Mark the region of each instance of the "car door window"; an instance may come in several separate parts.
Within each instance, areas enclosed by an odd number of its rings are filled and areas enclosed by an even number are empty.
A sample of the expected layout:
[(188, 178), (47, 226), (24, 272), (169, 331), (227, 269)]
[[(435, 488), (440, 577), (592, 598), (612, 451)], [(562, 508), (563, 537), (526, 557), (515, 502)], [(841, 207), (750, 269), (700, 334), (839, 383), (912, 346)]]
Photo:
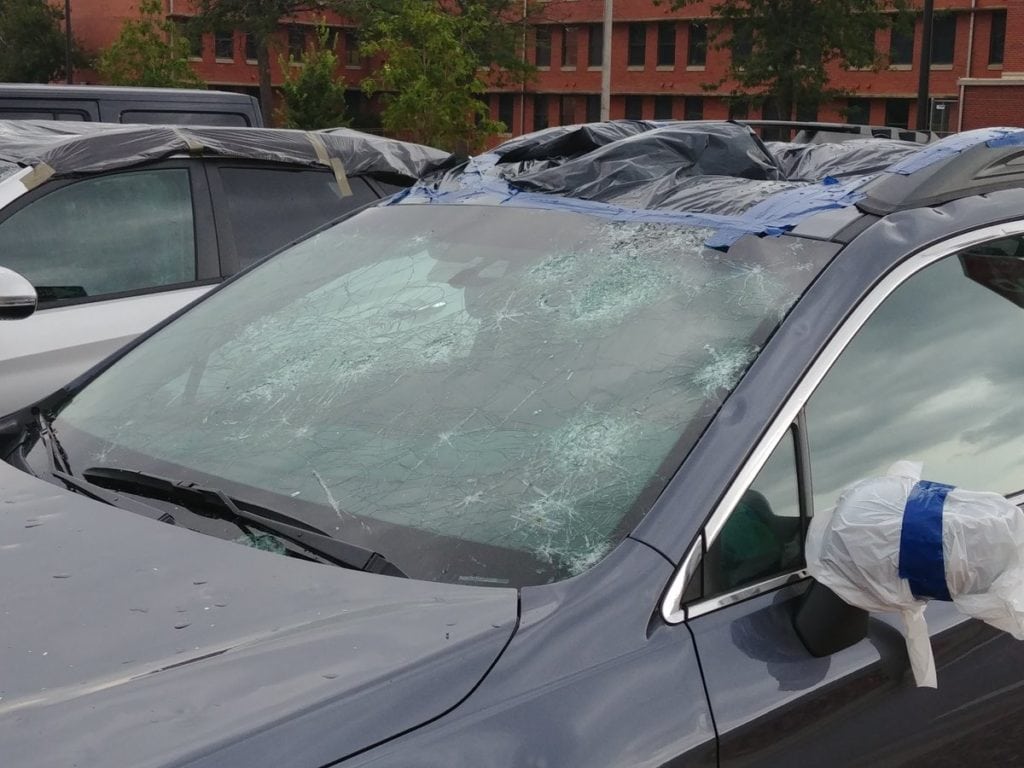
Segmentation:
[(188, 171), (180, 168), (139, 171), (85, 179), (62, 187), (28, 204), (0, 223), (0, 264), (19, 272), (34, 284), (42, 303), (65, 299), (83, 299), (181, 284), (196, 280), (196, 253), (193, 212)]
[(884, 473), (890, 464), (899, 459), (923, 461), (926, 478), (979, 490), (1012, 494), (1024, 488), (1024, 273), (1024, 239), (1013, 237), (990, 242), (942, 259), (914, 275), (886, 299), (849, 344), (807, 404), (807, 416), (816, 510), (833, 506), (842, 487), (861, 478)]
[(805, 526), (801, 513), (794, 436), (792, 430), (780, 442), (730, 515), (718, 536), (709, 546), (704, 561), (704, 597), (709, 597), (803, 567), (802, 543)]
[(326, 170), (291, 170), (262, 168), (222, 167), (220, 173), (228, 204), (228, 211), (240, 267), (244, 268), (311, 231), (377, 198), (363, 179), (355, 178), (349, 179), (353, 194), (343, 198), (333, 173)]

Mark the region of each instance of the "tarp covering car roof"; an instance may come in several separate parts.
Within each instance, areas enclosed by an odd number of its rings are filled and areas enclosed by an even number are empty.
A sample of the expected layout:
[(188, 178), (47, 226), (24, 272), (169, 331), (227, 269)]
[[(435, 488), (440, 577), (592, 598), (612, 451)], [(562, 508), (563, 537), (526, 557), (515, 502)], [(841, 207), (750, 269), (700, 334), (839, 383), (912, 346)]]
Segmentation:
[(340, 161), (347, 176), (369, 175), (414, 180), (445, 161), (450, 156), (444, 151), (349, 130), (311, 133), (279, 129), (132, 125), (43, 121), (0, 121), (0, 168), (5, 163), (48, 168), (57, 176), (96, 173), (113, 169), (130, 167), (181, 154), (292, 163), (299, 165), (332, 165)]
[(832, 143), (767, 142), (767, 147), (777, 162), (784, 177), (789, 180), (809, 182), (820, 181), (828, 177), (838, 178), (881, 171), (900, 160), (922, 149), (922, 145), (912, 142), (888, 139), (872, 139), (868, 138)]

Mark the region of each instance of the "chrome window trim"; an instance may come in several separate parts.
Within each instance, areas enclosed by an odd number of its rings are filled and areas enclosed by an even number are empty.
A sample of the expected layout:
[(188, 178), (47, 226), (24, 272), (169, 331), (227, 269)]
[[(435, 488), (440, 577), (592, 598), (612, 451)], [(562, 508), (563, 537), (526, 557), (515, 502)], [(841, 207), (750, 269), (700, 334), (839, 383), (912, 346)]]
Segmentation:
[[(700, 562), (694, 553), (703, 550), (702, 541), (706, 539), (708, 547), (717, 539), (729, 515), (769, 458), (774, 449), (845, 348), (882, 303), (901, 285), (915, 274), (930, 265), (965, 248), (1002, 237), (1024, 234), (1024, 220), (986, 227), (953, 237), (920, 251), (896, 266), (882, 278), (854, 308), (809, 368), (734, 478), (703, 528), (703, 536), (697, 537), (673, 577), (661, 602), (661, 616), (669, 624), (676, 624), (777, 588), (807, 576), (806, 571), (783, 574), (732, 592), (683, 606), (682, 599), (688, 579), (696, 570), (695, 562)], [(1024, 503), (1024, 492), (1010, 498), (1017, 503)]]

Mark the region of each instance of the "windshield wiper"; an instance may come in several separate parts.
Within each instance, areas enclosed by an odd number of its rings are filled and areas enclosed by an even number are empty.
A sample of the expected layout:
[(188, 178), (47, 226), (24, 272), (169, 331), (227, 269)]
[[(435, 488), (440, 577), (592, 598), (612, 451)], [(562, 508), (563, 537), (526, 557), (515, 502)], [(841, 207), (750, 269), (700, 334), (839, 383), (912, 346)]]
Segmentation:
[[(238, 523), (249, 523), (275, 536), (288, 541), (329, 562), (346, 568), (387, 575), (406, 577), (404, 573), (384, 556), (370, 549), (334, 538), (299, 520), (274, 511), (266, 513), (253, 510), (246, 501), (246, 508), (239, 507), (239, 502), (218, 489), (127, 469), (108, 467), (92, 467), (81, 473), (88, 482), (102, 487), (179, 504), (199, 514), (206, 514)], [(203, 512), (195, 510), (196, 503), (203, 508)]]

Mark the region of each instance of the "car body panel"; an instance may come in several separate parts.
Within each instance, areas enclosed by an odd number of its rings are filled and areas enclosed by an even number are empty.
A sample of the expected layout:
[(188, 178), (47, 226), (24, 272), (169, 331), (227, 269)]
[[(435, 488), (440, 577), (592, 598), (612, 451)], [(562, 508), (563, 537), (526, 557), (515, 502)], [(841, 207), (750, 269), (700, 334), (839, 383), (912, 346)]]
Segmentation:
[(112, 353), (136, 336), (208, 292), (212, 286), (205, 285), (44, 309), (23, 320), (0, 323), (0, 380), (4, 381), (0, 395), (0, 413), (8, 413), (55, 390)]
[[(0, 683), (0, 735), (6, 766), (210, 765), (321, 766), (444, 713), (469, 693), (501, 653), (517, 624), (517, 596), (514, 590), (454, 586), (366, 574), (256, 551), (100, 504), (1, 465), (3, 555), (0, 566), (6, 586), (2, 595), (4, 676)], [(235, 749), (246, 753), (245, 762), (235, 762)]]

